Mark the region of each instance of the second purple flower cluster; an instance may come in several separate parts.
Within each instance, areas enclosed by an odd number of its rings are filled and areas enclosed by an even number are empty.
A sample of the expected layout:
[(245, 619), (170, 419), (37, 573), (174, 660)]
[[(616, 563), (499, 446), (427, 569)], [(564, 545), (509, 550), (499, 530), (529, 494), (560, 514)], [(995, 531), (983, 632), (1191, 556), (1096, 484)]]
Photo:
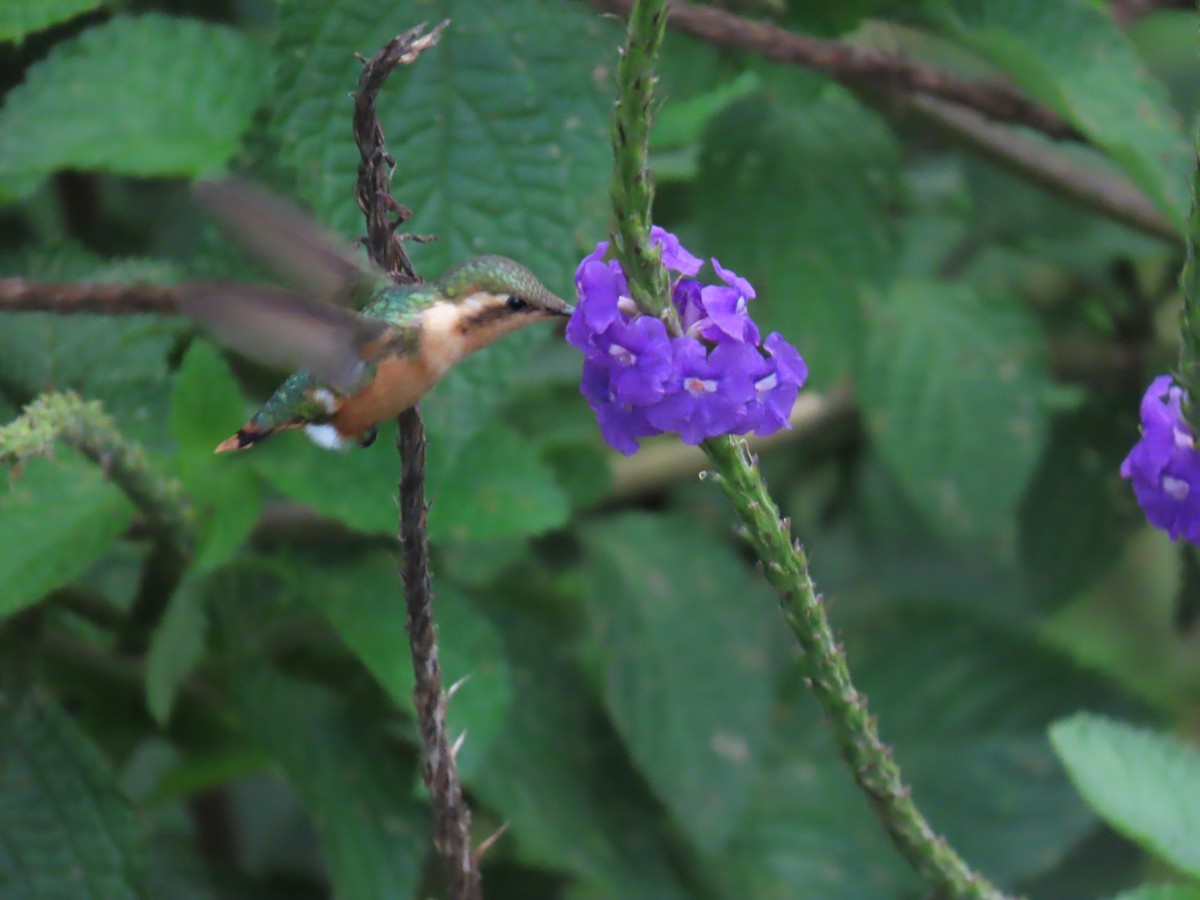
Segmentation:
[(602, 242), (579, 264), (575, 279), (579, 302), (566, 330), (567, 340), (585, 354), (581, 389), (595, 413), (606, 442), (626, 456), (637, 452), (640, 438), (674, 431), (689, 445), (723, 434), (771, 434), (788, 425), (788, 418), (808, 369), (799, 352), (776, 332), (763, 340), (746, 307), (756, 294), (749, 282), (711, 260), (721, 284), (703, 284), (695, 279), (704, 262), (686, 250), (675, 235), (654, 226), (651, 239), (661, 247), (663, 264), (671, 275), (672, 299), (685, 334), (671, 338), (660, 318), (640, 314), (630, 296), (624, 272), (616, 261), (603, 260), (609, 244)]

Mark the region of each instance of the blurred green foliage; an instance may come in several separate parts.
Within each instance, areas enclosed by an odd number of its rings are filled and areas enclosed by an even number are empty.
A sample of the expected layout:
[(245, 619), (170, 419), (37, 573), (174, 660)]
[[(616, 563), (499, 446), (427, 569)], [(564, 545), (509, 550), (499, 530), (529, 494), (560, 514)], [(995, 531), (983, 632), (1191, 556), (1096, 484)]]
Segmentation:
[[(822, 76), (672, 34), (666, 42), (653, 161), (659, 181), (658, 220), (757, 285), (756, 316), (804, 352), (817, 390), (850, 385), (857, 409), (762, 453), (771, 488), (808, 548), (857, 678), (931, 822), (995, 882), (1034, 897), (1196, 897), (1196, 886), (1133, 888), (1197, 876), (1196, 758), (1183, 744), (1200, 732), (1195, 560), (1144, 525), (1116, 468), (1135, 437), (1137, 396), (1173, 360), (1180, 247), (1137, 233), (997, 168)], [(143, 623), (133, 599), (156, 588), (151, 534), (106, 472), (65, 447), (8, 471), (0, 496), (0, 897), (425, 897), (442, 892), (418, 764), (403, 602), (394, 562), (396, 456), (389, 426), (372, 448), (330, 455), (290, 433), (235, 458), (212, 456), (279, 377), (220, 351), (178, 320), (0, 313), (0, 420), (45, 391), (70, 389), (101, 402), (160, 470), (181, 481), (197, 512), (194, 561)], [(845, 773), (806, 688), (770, 591), (735, 542), (722, 501), (667, 438), (626, 462), (606, 452), (577, 388), (579, 361), (549, 328), (529, 328), (466, 361), (428, 398), (430, 522), (442, 657), (447, 683), (464, 680), (448, 711), (479, 839), (510, 824), (482, 865), (490, 898), (904, 898), (924, 895)], [(617, 23), (577, 0), (190, 0), (186, 3), (7, 0), (0, 13), (0, 277), (169, 283), (188, 277), (259, 277), (186, 200), (189, 178), (237, 170), (293, 196), (349, 241), (361, 234), (349, 113), (361, 54), (422, 20), (453, 19), (439, 47), (391, 78), (379, 106), (396, 168), (393, 192), (438, 241), (409, 247), (427, 278), (472, 253), (518, 257), (567, 297), (575, 261), (604, 237)], [(1121, 31), (1103, 4), (1086, 0), (930, 0), (921, 4), (823, 1), (739, 5), (797, 31), (879, 45), (951, 72), (1006, 78), (1071, 122), (1091, 143), (1070, 158), (1125, 176), (1175, 224), (1185, 215), (1189, 127), (1198, 85), (1194, 12), (1162, 10)], [(1097, 718), (1064, 718), (1082, 709), (1156, 723), (1179, 742)]]

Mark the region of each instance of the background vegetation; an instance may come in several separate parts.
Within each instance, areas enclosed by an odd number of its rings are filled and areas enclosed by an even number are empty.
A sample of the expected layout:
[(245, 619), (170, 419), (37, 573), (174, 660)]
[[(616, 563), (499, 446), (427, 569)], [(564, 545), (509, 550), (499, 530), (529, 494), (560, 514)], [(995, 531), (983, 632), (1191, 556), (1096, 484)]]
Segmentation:
[[(1136, 437), (1137, 398), (1176, 355), (1177, 288), (1197, 80), (1195, 10), (1068, 0), (931, 0), (745, 4), (738, 14), (887, 51), (969, 81), (1007, 79), (1070, 126), (1072, 141), (1005, 124), (991, 146), (893, 77), (834, 80), (742, 49), (672, 33), (665, 46), (653, 149), (658, 221), (754, 281), (757, 319), (801, 348), (813, 373), (794, 432), (761, 453), (772, 490), (804, 541), (857, 677), (926, 814), (970, 862), (1004, 887), (1045, 898), (1109, 897), (1147, 877), (1200, 876), (1195, 772), (1186, 753), (1081, 718), (1053, 732), (1084, 793), (1127, 838), (1098, 821), (1055, 756), (1047, 726), (1083, 708), (1194, 736), (1200, 695), (1196, 556), (1146, 526), (1116, 468)], [(76, 390), (114, 419), (51, 396), (0, 438), (14, 462), (0, 496), (0, 896), (419, 898), (439, 891), (412, 721), (404, 610), (393, 559), (397, 462), (388, 428), (373, 448), (333, 456), (290, 434), (234, 459), (210, 455), (279, 378), (222, 353), (175, 318), (0, 314), (0, 422), (48, 391)], [(429, 398), (431, 532), (442, 652), (454, 732), (468, 732), (459, 760), (480, 840), (506, 822), (510, 829), (483, 859), (487, 897), (917, 897), (923, 893), (841, 766), (767, 587), (734, 537), (721, 495), (695, 477), (701, 463), (668, 438), (623, 461), (606, 450), (578, 389), (579, 357), (547, 329), (528, 329), (464, 363)], [(379, 105), (397, 167), (393, 192), (439, 240), (409, 248), (427, 278), (474, 252), (516, 256), (568, 297), (575, 262), (605, 235), (617, 21), (572, 0), (334, 0), (146, 2), (8, 0), (0, 13), (0, 275), (37, 280), (169, 284), (188, 277), (260, 278), (187, 201), (190, 179), (236, 169), (295, 197), (349, 240), (360, 235), (349, 99), (363, 54), (420, 20), (453, 19), (441, 45), (386, 86)], [(1121, 764), (1162, 752), (1164, 782), (1132, 783)], [(48, 422), (82, 416), (87, 426), (47, 451)], [(1127, 810), (1130, 796), (1150, 805), (1149, 825)], [(1092, 196), (1078, 186), (1084, 171), (1102, 180)]]

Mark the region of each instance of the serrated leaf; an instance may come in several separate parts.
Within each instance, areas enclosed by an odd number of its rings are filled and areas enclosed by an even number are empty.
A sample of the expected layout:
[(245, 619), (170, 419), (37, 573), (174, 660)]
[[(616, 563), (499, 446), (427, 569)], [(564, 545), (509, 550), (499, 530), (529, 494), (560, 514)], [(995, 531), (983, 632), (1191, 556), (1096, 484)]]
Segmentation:
[[(477, 437), (453, 459), (448, 459), (443, 445), (430, 436), (427, 493), (433, 505), (429, 518), (430, 538), (464, 540), (540, 533), (565, 522), (570, 510), (567, 497), (554, 481), (554, 472), (538, 459), (536, 451), (498, 421)], [(363, 532), (395, 534), (397, 526), (396, 488), (400, 463), (394, 449), (395, 425), (391, 422), (380, 424), (378, 440), (373, 447), (330, 454), (296, 435), (283, 435), (249, 452), (256, 470), (280, 491)]]
[(429, 533), (433, 540), (452, 539), (458, 541), (541, 534), (566, 522), (570, 511), (569, 499), (556, 482), (554, 472), (538, 456), (535, 448), (502, 423), (495, 422), (475, 438), (460, 452), (449, 473), (432, 467), (430, 492), (438, 498), (429, 515)]
[(57, 448), (55, 459), (33, 459), (26, 464), (18, 477), (10, 473), (0, 491), (0, 566), (0, 618), (5, 618), (34, 603), (50, 591), (80, 577), (126, 529), (134, 516), (134, 504), (113, 484), (107, 481), (99, 468), (65, 448)]
[[(349, 237), (358, 237), (364, 229), (351, 192), (358, 165), (357, 151), (347, 137), (351, 107), (346, 97), (360, 72), (352, 52), (370, 54), (407, 22), (451, 18), (440, 45), (397, 73), (383, 90), (379, 108), (390, 151), (398, 161), (392, 192), (417, 213), (410, 229), (439, 235), (436, 243), (412, 247), (415, 264), (428, 279), (470, 255), (497, 252), (521, 260), (561, 296), (572, 296), (570, 276), (581, 246), (599, 239), (605, 226), (602, 202), (609, 171), (607, 128), (611, 94), (606, 73), (615, 62), (616, 30), (589, 8), (563, 0), (517, 0), (496, 5), (485, 0), (445, 0), (416, 6), (405, 0), (369, 4), (302, 0), (281, 7), (278, 43), (277, 112), (273, 125), (281, 140), (281, 161), (297, 173), (302, 196), (319, 215)], [(424, 406), (435, 444), (451, 455), (487, 424), (496, 403), (540, 344), (550, 339), (548, 329), (534, 327), (510, 336), (458, 366)]]
[(509, 613), (501, 623), (509, 649), (516, 702), (489, 754), (489, 763), (474, 775), (470, 788), (510, 824), (518, 858), (535, 865), (566, 873), (577, 883), (573, 898), (621, 898), (625, 900), (680, 900), (694, 895), (682, 885), (658, 821), (662, 814), (633, 772), (580, 676), (560, 650), (561, 636), (517, 614)]
[(804, 104), (768, 91), (731, 104), (713, 120), (705, 135), (695, 202), (697, 239), (688, 245), (701, 256), (713, 256), (754, 283), (758, 296), (751, 311), (765, 330), (779, 330), (805, 355), (815, 385), (830, 385), (851, 368), (860, 350), (863, 328), (860, 304), (863, 289), (882, 289), (889, 283), (899, 257), (899, 245), (888, 209), (896, 192), (899, 161), (896, 143), (881, 119), (840, 89), (829, 88)]
[(416, 895), (428, 842), (427, 815), (413, 793), (414, 766), (403, 758), (396, 743), (381, 729), (378, 717), (357, 713), (328, 689), (298, 682), (262, 665), (244, 665), (237, 673), (232, 686), (241, 725), (280, 766), (304, 801), (319, 837), (335, 895), (346, 900), (376, 900), (383, 897), (408, 898)]
[(899, 285), (871, 317), (868, 351), (859, 382), (864, 412), (879, 453), (915, 503), (944, 536), (980, 539), (1010, 526), (1018, 503), (1040, 455), (1045, 437), (1047, 418), (1043, 397), (1050, 383), (1037, 326), (1019, 306), (983, 302), (968, 285), (912, 282)]
[(1114, 828), (1194, 877), (1200, 877), (1200, 751), (1180, 739), (1091, 714), (1081, 713), (1056, 723), (1050, 730), (1051, 740), (1080, 792), (1091, 805)]
[(179, 689), (204, 652), (207, 636), (207, 620), (203, 579), (191, 573), (178, 586), (165, 613), (152, 635), (146, 657), (145, 684), (147, 707), (157, 723), (165, 727), (169, 720)]
[(219, 172), (231, 158), (269, 86), (267, 52), (243, 33), (232, 28), (150, 13), (139, 17), (116, 17), (58, 45), (44, 59), (30, 68), (25, 82), (10, 92), (0, 113), (0, 185), (23, 197), (42, 177), (61, 168), (94, 169), (128, 175), (198, 175)]
[(959, 0), (936, 7), (943, 25), (955, 38), (1001, 67), (1029, 96), (1052, 107), (1110, 156), (1181, 229), (1187, 208), (1185, 184), (1192, 153), (1162, 85), (1147, 74), (1127, 36), (1119, 29), (1108, 9), (1087, 0), (1015, 0), (1000, 4), (987, 0)]
[[(309, 600), (326, 617), (350, 650), (358, 657), (401, 709), (412, 710), (414, 678), (407, 633), (407, 612), (396, 560), (389, 553), (377, 553), (340, 563), (295, 560), (295, 582)], [(444, 579), (436, 585), (434, 609), (437, 619), (443, 682), (446, 687), (466, 679), (448, 705), (447, 723), (451, 735), (468, 734), (457, 759), (461, 775), (468, 777), (486, 758), (489, 746), (507, 718), (513, 698), (510, 673), (499, 636), (477, 608)]]
[(0, 719), (0, 834), (0, 894), (5, 897), (90, 898), (109, 900), (133, 900), (143, 897), (143, 836), (135, 813), (117, 787), (115, 777), (102, 752), (83, 731), (49, 700), (34, 693), (23, 698)]
[(604, 701), (633, 758), (680, 826), (702, 852), (713, 852), (731, 836), (747, 800), (767, 732), (772, 676), (766, 637), (777, 616), (771, 591), (747, 580), (742, 562), (725, 546), (683, 521), (632, 516), (608, 519), (585, 532), (590, 611), (603, 671)]
[[(1118, 707), (1103, 684), (1023, 635), (958, 610), (940, 606), (897, 609), (871, 618), (867, 627), (840, 633), (850, 655), (857, 689), (870, 699), (870, 709), (930, 825), (977, 867), (1002, 886), (1018, 883), (1054, 866), (1094, 828), (1095, 819), (1074, 794), (1045, 737), (1045, 724), (1079, 705)], [(749, 877), (754, 897), (787, 897), (803, 892), (832, 899), (900, 895), (911, 881), (861, 793), (829, 783), (850, 781), (798, 671), (779, 698), (773, 754), (742, 824), (746, 832), (731, 849), (730, 877)], [(787, 846), (805, 849), (787, 854)]]
[(0, 7), (0, 42), (9, 41), (20, 42), (27, 36), (73, 18), (103, 5), (104, 0), (9, 0)]

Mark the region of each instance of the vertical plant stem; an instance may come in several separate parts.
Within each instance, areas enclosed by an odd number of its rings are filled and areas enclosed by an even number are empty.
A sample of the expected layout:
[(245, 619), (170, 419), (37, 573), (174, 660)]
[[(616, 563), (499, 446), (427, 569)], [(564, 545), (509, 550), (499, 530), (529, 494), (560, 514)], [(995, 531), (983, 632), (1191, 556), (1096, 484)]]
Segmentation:
[[(427, 528), (428, 505), (424, 495), (426, 436), (419, 410), (414, 407), (398, 415), (397, 449), (401, 460), (399, 537), (402, 551), (401, 573), (407, 610), (409, 641), (415, 679), (414, 698), (424, 759), (423, 777), (433, 805), (434, 845), (445, 860), (450, 896), (454, 900), (482, 900), (481, 880), (470, 834), (471, 816), (459, 782), (454, 755), (446, 731), (446, 700), (438, 656)], [(423, 51), (435, 46), (448, 22), (442, 22), (426, 35), (422, 24), (389, 41), (370, 60), (365, 59), (355, 98), (353, 129), (361, 158), (356, 189), (357, 200), (367, 220), (367, 249), (373, 261), (399, 282), (410, 283), (420, 280), (395, 229), (411, 215), (390, 193), (392, 159), (387, 150), (376, 107), (378, 93), (393, 68), (414, 62)]]
[(1185, 416), (1194, 433), (1200, 434), (1200, 406), (1196, 403), (1200, 395), (1200, 135), (1198, 135), (1193, 159), (1191, 191), (1191, 208), (1185, 232), (1186, 258), (1180, 279), (1183, 296), (1181, 319), (1181, 347), (1175, 380), (1186, 390)]
[[(939, 894), (975, 900), (999, 900), (1005, 896), (981, 875), (972, 870), (930, 826), (914, 802), (888, 747), (881, 740), (865, 699), (853, 686), (844, 652), (835, 639), (801, 545), (792, 541), (789, 522), (782, 518), (744, 441), (730, 437), (707, 440), (701, 445), (714, 469), (713, 476), (729, 499), (740, 522), (740, 531), (752, 546), (770, 583), (778, 592), (783, 613), (802, 650), (812, 689), (826, 714), (844, 760), (897, 849)], [(673, 333), (679, 334), (678, 320), (664, 312), (671, 310), (667, 280), (649, 240), (652, 194), (647, 157), (654, 66), (666, 24), (666, 0), (636, 0), (629, 18), (627, 44), (617, 72), (618, 90), (613, 129), (614, 171), (611, 195), (615, 217), (614, 246), (635, 298), (645, 313), (662, 316)]]

